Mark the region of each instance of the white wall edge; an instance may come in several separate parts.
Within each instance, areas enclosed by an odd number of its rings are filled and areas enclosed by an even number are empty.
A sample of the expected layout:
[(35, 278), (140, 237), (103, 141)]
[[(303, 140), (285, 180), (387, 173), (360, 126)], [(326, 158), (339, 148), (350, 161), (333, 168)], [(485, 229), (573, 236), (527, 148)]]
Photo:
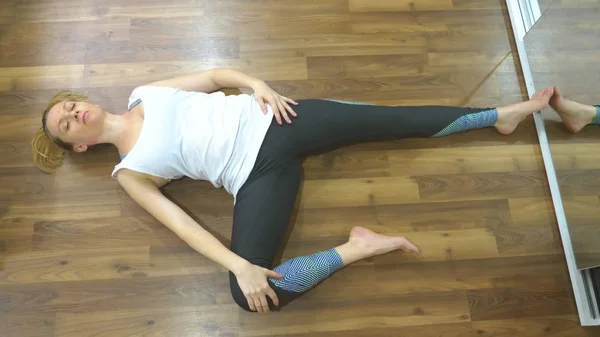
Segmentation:
[[(556, 174), (551, 155), (543, 118), (540, 112), (535, 112), (534, 118), (540, 146), (548, 180), (562, 243), (568, 268), (581, 325), (585, 326), (600, 325), (600, 318), (593, 318), (587, 293), (590, 290), (586, 288), (583, 272), (577, 269), (576, 262), (562, 201)], [(506, 0), (518, 54), (529, 98), (536, 92), (523, 39), (529, 30), (541, 16), (538, 0)]]

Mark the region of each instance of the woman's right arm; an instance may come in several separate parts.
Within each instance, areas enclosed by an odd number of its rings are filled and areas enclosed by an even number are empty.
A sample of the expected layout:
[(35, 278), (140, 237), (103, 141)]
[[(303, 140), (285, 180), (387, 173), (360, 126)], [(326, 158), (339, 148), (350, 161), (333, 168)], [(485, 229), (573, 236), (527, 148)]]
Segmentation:
[[(159, 221), (170, 229), (196, 251), (226, 268), (237, 276), (240, 287), (248, 299), (252, 309), (252, 299), (257, 303), (253, 306), (259, 311), (266, 304), (266, 298), (259, 298), (267, 295), (272, 298), (274, 304), (278, 306), (278, 300), (276, 294), (268, 285), (265, 275), (271, 277), (280, 277), (276, 273), (252, 264), (231, 251), (211, 234), (203, 228), (178, 206), (163, 195), (158, 186), (149, 179), (145, 178), (134, 172), (125, 169), (118, 172), (117, 179), (130, 197)], [(263, 273), (262, 279), (258, 276)]]

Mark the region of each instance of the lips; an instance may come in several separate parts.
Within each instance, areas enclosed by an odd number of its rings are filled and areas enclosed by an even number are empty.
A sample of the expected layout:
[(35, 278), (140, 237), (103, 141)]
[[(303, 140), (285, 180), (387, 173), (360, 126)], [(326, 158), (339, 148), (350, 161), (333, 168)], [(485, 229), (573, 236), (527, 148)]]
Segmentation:
[(87, 117), (87, 113), (89, 112), (85, 111), (83, 114), (82, 119), (83, 123), (85, 124)]

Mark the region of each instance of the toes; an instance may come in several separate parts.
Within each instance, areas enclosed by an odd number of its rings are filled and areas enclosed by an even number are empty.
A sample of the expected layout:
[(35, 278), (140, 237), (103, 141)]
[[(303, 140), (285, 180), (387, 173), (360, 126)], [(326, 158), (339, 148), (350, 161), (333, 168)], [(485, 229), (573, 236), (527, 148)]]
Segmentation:
[(417, 246), (416, 246), (409, 240), (405, 238), (403, 238), (402, 249), (406, 251), (410, 252), (415, 255), (419, 255), (420, 253), (420, 251)]
[(412, 247), (408, 249), (409, 252), (416, 256), (420, 255), (420, 252), (418, 248), (416, 247)]
[(537, 91), (532, 97), (532, 99), (542, 99), (547, 100), (551, 98), (549, 97), (552, 97), (554, 93), (554, 89), (553, 87), (549, 87), (542, 90)]
[(558, 86), (556, 86), (552, 89), (554, 89), (554, 93), (555, 95), (560, 97), (561, 96), (562, 96), (561, 92)]

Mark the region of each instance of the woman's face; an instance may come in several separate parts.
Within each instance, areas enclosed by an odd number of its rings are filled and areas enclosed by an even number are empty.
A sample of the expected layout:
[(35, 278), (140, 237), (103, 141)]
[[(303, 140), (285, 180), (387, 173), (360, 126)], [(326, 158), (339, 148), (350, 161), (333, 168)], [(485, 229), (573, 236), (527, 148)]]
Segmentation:
[(98, 105), (94, 105), (87, 102), (65, 101), (61, 101), (52, 107), (47, 114), (46, 125), (49, 132), (54, 136), (67, 143), (73, 144), (73, 151), (80, 152), (86, 151), (88, 146), (97, 144), (99, 139), (103, 132), (105, 113)]

